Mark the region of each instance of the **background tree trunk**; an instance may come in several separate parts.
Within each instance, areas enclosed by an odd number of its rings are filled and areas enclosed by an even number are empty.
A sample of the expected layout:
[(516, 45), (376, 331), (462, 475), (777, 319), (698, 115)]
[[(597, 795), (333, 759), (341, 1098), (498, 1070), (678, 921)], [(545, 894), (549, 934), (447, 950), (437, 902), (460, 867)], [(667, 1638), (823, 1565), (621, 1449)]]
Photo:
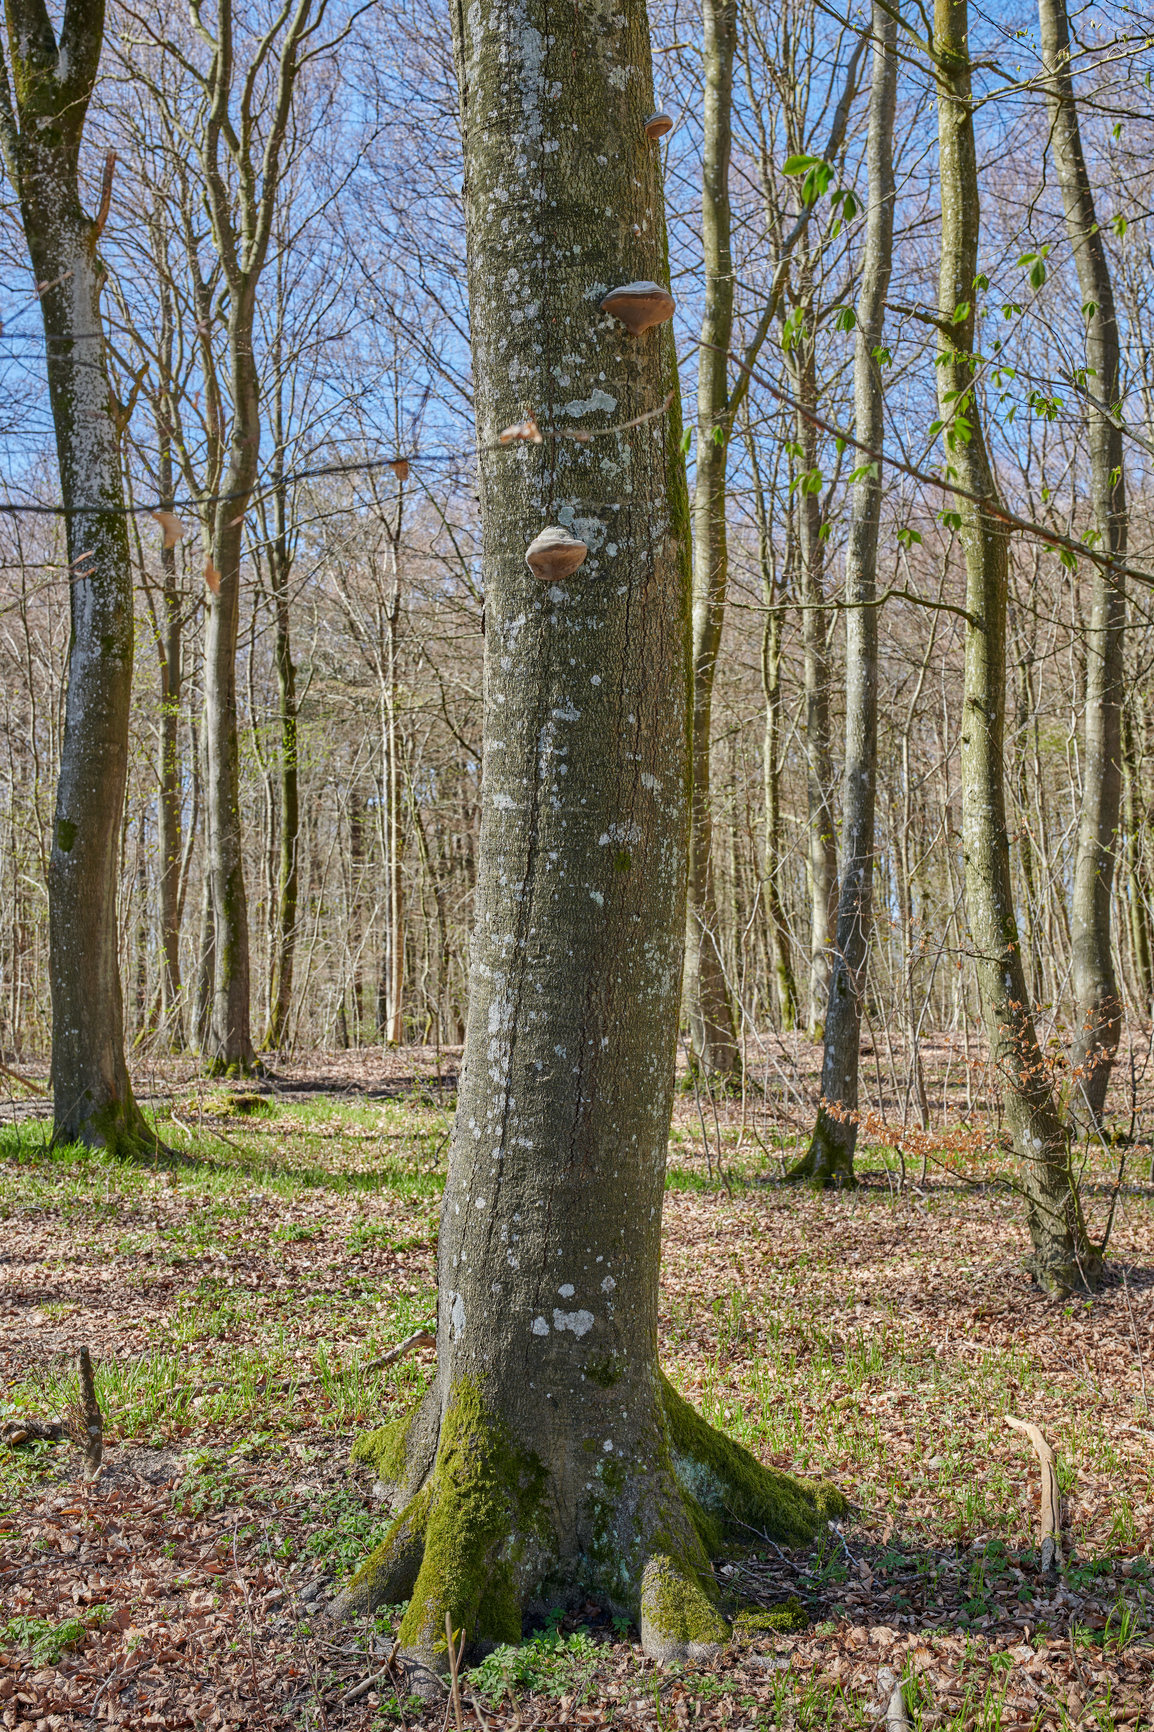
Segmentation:
[[(823, 1501), (764, 1469), (703, 1423), (662, 1381), (656, 1354), (661, 1211), (685, 931), (692, 660), (687, 502), (681, 453), (674, 347), (666, 328), (631, 336), (598, 303), (616, 285), (668, 276), (659, 158), (643, 134), (653, 93), (645, 0), (600, 0), (558, 11), (542, 0), (480, 0), (455, 14), (465, 149), (472, 337), (483, 516), (487, 632), (483, 804), (467, 1042), (439, 1239), (438, 1378), (416, 1416), (363, 1446), (411, 1499), (340, 1605), (346, 1611), (410, 1596), (399, 1637), (403, 1655), (444, 1668), (445, 1614), (473, 1640), (518, 1641), (523, 1612), (594, 1595), (640, 1621), (645, 1649), (664, 1658), (708, 1655), (726, 1633), (703, 1570), (729, 1510), (777, 1530), (814, 1531)], [(589, 547), (575, 574), (543, 584), (526, 570), (524, 549), (547, 523), (563, 524)], [(529, 406), (545, 426), (592, 430), (588, 444), (549, 435), (544, 446), (498, 448), (497, 434)], [(696, 1520), (676, 1473), (714, 1452), (718, 1508)], [(736, 1461), (751, 1475), (748, 1495), (735, 1488)]]
[[(1121, 1031), (1122, 1007), (1114, 970), (1111, 940), (1111, 902), (1121, 795), (1121, 714), (1124, 697), (1124, 643), (1126, 604), (1124, 581), (1115, 569), (1095, 563), (1092, 568), (1091, 617), (1086, 636), (1086, 691), (1081, 805), (1072, 907), (1073, 975), (1078, 1024), (1073, 1050), (1076, 1084), (1070, 1103), (1075, 1118), (1094, 1126), (1100, 1121)], [(1114, 411), (1121, 401), (1119, 337), (1110, 267), (1084, 156), (1070, 65), (1069, 29), (1065, 0), (1039, 0), (1041, 57), (1047, 73), (1046, 92), (1053, 155), (1063, 201), (1067, 234), (1076, 264), (1084, 322), (1088, 390), (1097, 401), (1087, 405), (1093, 508), (1099, 547), (1120, 564), (1126, 561), (1127, 539), (1123, 428)]]
[[(881, 466), (858, 454), (846, 559), (846, 743), (843, 792), (842, 877), (824, 1037), (821, 1107), (807, 1156), (793, 1170), (795, 1176), (823, 1183), (852, 1181), (856, 1120), (827, 1112), (826, 1101), (853, 1115), (857, 1108), (861, 1008), (871, 917), (877, 741), (877, 647), (876, 570), (882, 490)], [(891, 270), (894, 206), (892, 147), (896, 89), (896, 24), (888, 9), (875, 1), (873, 8), (873, 62), (868, 141), (869, 188), (866, 236), (855, 345), (855, 433), (866, 446), (879, 451), (884, 443), (884, 391), (879, 356)]]
[[(1048, 1290), (1056, 1293), (1096, 1282), (1100, 1261), (1087, 1235), (1071, 1170), (1068, 1136), (1056, 1108), (1030, 1010), (1010, 877), (1003, 762), (1005, 703), (1008, 530), (996, 515), (959, 491), (955, 498), (966, 570), (966, 632), (961, 759), (966, 900), (991, 1060), (998, 1078), (1007, 1127), (1021, 1161), (1035, 1277)], [(952, 477), (979, 500), (999, 501), (979, 416), (973, 350), (980, 211), (972, 109), (967, 0), (935, 0), (942, 225), (937, 381), (941, 420)]]
[(269, 990), (269, 1014), (265, 1045), (276, 1049), (285, 1040), (291, 1011), (299, 897), (299, 783), (296, 672), (292, 649), (289, 585), (292, 562), (284, 468), (286, 436), (283, 409), (283, 356), (282, 351), (283, 301), (282, 261), (278, 259), (278, 323), (273, 355), (272, 432), (274, 442), (272, 500), (273, 519), (268, 554), (274, 617), (274, 652), (279, 703), (280, 749), (280, 841), (276, 899), (276, 920)]
[(823, 1038), (838, 898), (837, 842), (833, 810), (833, 777), (830, 716), (830, 665), (823, 583), (825, 561), (816, 427), (812, 418), (817, 409), (814, 332), (805, 328), (789, 350), (790, 368), (798, 409), (794, 426), (800, 476), (796, 505), (799, 551), (799, 594), (802, 605), (802, 631), (804, 662), (810, 905), (810, 941), (808, 1034), (813, 1042)]
[[(183, 613), (177, 578), (176, 545), (161, 547), (161, 615), (157, 626), (163, 633), (160, 658), (161, 692), (159, 789), (158, 796), (159, 914), (161, 945), (161, 1016), (166, 1043), (175, 1051), (185, 1045), (180, 962), (181, 893), (183, 858), (180, 728), (183, 674)], [(172, 511), (174, 484), (170, 432), (165, 422), (158, 429), (158, 481), (162, 508)]]
[(103, 6), (99, 0), (67, 0), (58, 44), (43, 0), (5, 0), (13, 79), (0, 55), (0, 142), (9, 178), (16, 191), (43, 318), (48, 382), (66, 521), (71, 628), (65, 717), (49, 872), (52, 1033), (51, 1075), (55, 1137), (131, 1152), (156, 1143), (134, 1102), (125, 1062), (116, 905), (134, 644), (133, 590), (120, 451), (120, 411), (111, 389), (99, 302), (105, 273), (96, 251), (112, 188), (113, 157), (106, 164), (102, 209), (94, 222), (80, 207), (78, 153), (102, 46)]
[(729, 183), (733, 66), (737, 26), (737, 0), (703, 0), (704, 132), (702, 190), (702, 235), (705, 299), (699, 355), (696, 472), (693, 518), (693, 786), (684, 1000), (694, 1055), (705, 1072), (725, 1075), (741, 1066), (732, 999), (722, 962), (713, 863), (713, 835), (710, 782), (712, 696), (724, 619), (728, 571), (726, 522), (728, 453), (732, 428), (728, 408), (729, 351), (732, 345), (734, 294)]

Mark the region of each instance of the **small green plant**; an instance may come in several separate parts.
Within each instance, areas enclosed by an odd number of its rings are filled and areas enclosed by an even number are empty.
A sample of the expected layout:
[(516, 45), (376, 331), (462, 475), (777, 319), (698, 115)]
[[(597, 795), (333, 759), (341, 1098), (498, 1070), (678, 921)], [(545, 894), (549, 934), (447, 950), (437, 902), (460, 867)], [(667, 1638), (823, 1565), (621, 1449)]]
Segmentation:
[(0, 1644), (30, 1648), (33, 1663), (38, 1666), (57, 1665), (65, 1652), (80, 1645), (86, 1637), (89, 1625), (74, 1616), (54, 1625), (49, 1619), (17, 1616), (0, 1630)]
[(568, 1636), (561, 1636), (554, 1621), (520, 1645), (501, 1645), (484, 1658), (471, 1676), (479, 1692), (491, 1699), (499, 1698), (506, 1689), (518, 1686), (529, 1692), (554, 1696), (573, 1695), (577, 1704), (587, 1701), (598, 1656), (598, 1646), (586, 1631), (576, 1631)]

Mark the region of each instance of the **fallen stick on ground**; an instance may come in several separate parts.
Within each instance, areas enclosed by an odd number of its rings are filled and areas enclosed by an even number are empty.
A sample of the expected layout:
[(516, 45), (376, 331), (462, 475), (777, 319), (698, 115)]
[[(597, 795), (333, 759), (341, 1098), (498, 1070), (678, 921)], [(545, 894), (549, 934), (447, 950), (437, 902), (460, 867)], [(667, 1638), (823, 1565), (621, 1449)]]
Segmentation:
[(47, 1097), (48, 1091), (43, 1087), (22, 1076), (17, 1072), (6, 1065), (0, 1064), (0, 1073), (16, 1082), (33, 1093), (42, 1097)]
[(1041, 1470), (1039, 1548), (1042, 1571), (1047, 1572), (1062, 1562), (1061, 1543), (1061, 1517), (1060, 1496), (1054, 1453), (1037, 1426), (1008, 1415), (1005, 1420), (1009, 1426), (1027, 1437), (1037, 1455)]
[(381, 1357), (364, 1365), (361, 1369), (366, 1372), (375, 1371), (391, 1365), (417, 1347), (436, 1345), (436, 1336), (427, 1330), (422, 1329), (415, 1332)]

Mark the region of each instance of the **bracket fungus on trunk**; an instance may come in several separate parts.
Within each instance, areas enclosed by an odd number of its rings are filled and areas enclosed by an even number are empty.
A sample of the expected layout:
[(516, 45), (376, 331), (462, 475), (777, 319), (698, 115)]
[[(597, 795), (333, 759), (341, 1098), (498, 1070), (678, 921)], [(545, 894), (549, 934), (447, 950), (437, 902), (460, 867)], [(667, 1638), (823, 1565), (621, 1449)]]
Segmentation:
[(651, 141), (657, 141), (672, 131), (675, 124), (671, 115), (663, 110), (658, 110), (647, 119), (644, 129), (646, 137)]
[(545, 582), (559, 581), (569, 576), (581, 566), (587, 555), (587, 545), (574, 537), (565, 529), (559, 526), (547, 526), (530, 544), (525, 553), (526, 563), (537, 578)]
[(653, 281), (641, 280), (611, 290), (600, 303), (601, 309), (619, 320), (633, 336), (639, 336), (652, 327), (669, 321), (675, 312), (675, 302), (669, 291)]

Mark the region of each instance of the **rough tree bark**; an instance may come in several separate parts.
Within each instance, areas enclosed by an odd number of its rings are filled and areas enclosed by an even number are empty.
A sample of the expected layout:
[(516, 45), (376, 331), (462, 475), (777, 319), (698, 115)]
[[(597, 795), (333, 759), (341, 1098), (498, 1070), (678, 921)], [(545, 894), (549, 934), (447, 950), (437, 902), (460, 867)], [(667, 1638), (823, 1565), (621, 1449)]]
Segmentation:
[[(639, 1622), (646, 1651), (666, 1658), (707, 1653), (726, 1636), (708, 1561), (730, 1516), (778, 1534), (813, 1534), (838, 1497), (769, 1471), (698, 1418), (662, 1378), (656, 1351), (661, 1212), (685, 932), (692, 670), (688, 517), (673, 341), (663, 327), (632, 336), (599, 307), (608, 290), (638, 280), (665, 281), (668, 269), (659, 159), (643, 134), (653, 86), (644, 0), (594, 0), (558, 11), (545, 0), (478, 0), (454, 11), (466, 170), (471, 318), (484, 536), (486, 632), (483, 806), (466, 1052), (441, 1220), (437, 1380), (417, 1412), (359, 1446), (403, 1500), (393, 1528), (337, 1604), (346, 1614), (409, 1597), (399, 1642), (407, 1660), (444, 1671), (446, 1614), (474, 1645), (519, 1640), (524, 1613), (593, 1597)], [(525, 568), (525, 549), (545, 524), (564, 525), (589, 551), (573, 575), (540, 582)], [(547, 429), (591, 431), (593, 438), (498, 449), (498, 433), (530, 410)]]
[[(876, 572), (882, 488), (880, 465), (861, 461), (854, 489), (845, 568), (846, 636), (846, 743), (843, 790), (842, 875), (824, 1035), (822, 1101), (810, 1147), (791, 1175), (820, 1184), (853, 1183), (862, 994), (871, 918), (877, 742), (877, 645)], [(879, 356), (891, 270), (894, 206), (892, 146), (896, 88), (896, 22), (887, 7), (876, 0), (873, 6), (873, 64), (867, 149), (869, 184), (867, 222), (855, 345), (855, 432), (864, 445), (880, 451), (884, 440), (884, 393)]]
[(737, 0), (703, 0), (704, 126), (702, 192), (702, 238), (705, 296), (699, 355), (696, 469), (693, 514), (693, 784), (684, 998), (694, 1057), (704, 1071), (723, 1076), (740, 1069), (740, 1048), (735, 1036), (734, 1006), (721, 960), (714, 875), (710, 776), (712, 697), (724, 618), (728, 572), (726, 528), (728, 446), (732, 431), (728, 408), (729, 352), (732, 344), (734, 297), (729, 184), (733, 64), (737, 30)]
[(1004, 782), (1004, 750), (1008, 533), (1003, 520), (978, 500), (1001, 506), (981, 424), (973, 349), (980, 212), (968, 45), (968, 0), (935, 0), (942, 225), (937, 367), (939, 406), (950, 477), (967, 491), (954, 494), (966, 572), (966, 624), (961, 759), (965, 893), (986, 1031), (1003, 1101), (1006, 1128), (1020, 1159), (1036, 1280), (1052, 1294), (1096, 1283), (1101, 1260), (1089, 1240), (1072, 1176), (1068, 1136), (1055, 1104), (1045, 1059), (1039, 1048), (1030, 1008), (1011, 885)]
[(116, 903), (134, 644), (133, 591), (120, 450), (121, 412), (109, 384), (100, 302), (105, 273), (97, 249), (111, 194), (112, 158), (106, 164), (101, 209), (94, 221), (80, 205), (78, 164), (83, 128), (103, 46), (103, 0), (67, 0), (58, 41), (43, 0), (4, 0), (12, 78), (0, 51), (0, 146), (19, 209), (44, 321), (47, 374), (66, 521), (71, 623), (65, 719), (49, 874), (52, 1045), (51, 1066), (55, 1137), (132, 1153), (157, 1146), (134, 1101), (124, 1056)]
[[(1087, 662), (1082, 794), (1072, 907), (1072, 972), (1078, 1024), (1072, 1051), (1076, 1085), (1070, 1103), (1075, 1119), (1093, 1126), (1100, 1122), (1121, 1030), (1122, 1006), (1114, 969), (1111, 940), (1111, 906), (1122, 785), (1121, 742), (1126, 601), (1123, 581), (1116, 568), (1093, 564), (1090, 623), (1085, 642)], [(1127, 539), (1123, 429), (1115, 410), (1121, 399), (1119, 338), (1111, 271), (1084, 156), (1070, 64), (1069, 27), (1065, 0), (1039, 0), (1041, 49), (1054, 162), (1062, 194), (1067, 234), (1076, 264), (1085, 330), (1085, 357), (1092, 402), (1087, 404), (1092, 500), (1099, 549), (1124, 565)]]

